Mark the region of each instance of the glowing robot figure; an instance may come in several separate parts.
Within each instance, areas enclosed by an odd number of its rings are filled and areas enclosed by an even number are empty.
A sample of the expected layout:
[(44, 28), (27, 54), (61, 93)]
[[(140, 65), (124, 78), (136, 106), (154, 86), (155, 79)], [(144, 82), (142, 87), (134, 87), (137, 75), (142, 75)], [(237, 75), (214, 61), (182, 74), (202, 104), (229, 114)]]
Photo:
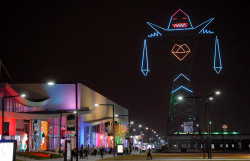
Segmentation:
[[(179, 128), (183, 128), (185, 133), (193, 133), (197, 124), (197, 112), (194, 100), (185, 100), (180, 107), (176, 106), (181, 102), (177, 99), (179, 95), (186, 96), (192, 96), (194, 92), (193, 91), (191, 85), (190, 77), (191, 64), (195, 49), (196, 43), (192, 43), (197, 39), (197, 35), (208, 34), (213, 36), (214, 32), (207, 29), (209, 25), (215, 18), (211, 18), (195, 27), (194, 28), (188, 15), (183, 11), (179, 9), (172, 15), (168, 24), (167, 29), (149, 22), (146, 23), (155, 31), (148, 35), (146, 39), (144, 39), (144, 43), (142, 59), (141, 70), (144, 76), (147, 76), (150, 71), (148, 57), (147, 40), (150, 39), (159, 37), (168, 39), (169, 38), (175, 38), (173, 42), (166, 45), (166, 46), (170, 46), (167, 52), (173, 55), (176, 59), (178, 67), (175, 75), (173, 79), (172, 91), (171, 93), (169, 113), (169, 119), (168, 124), (171, 124), (171, 122), (175, 122), (172, 127), (168, 125), (168, 130), (172, 130), (177, 127), (180, 127), (174, 130), (179, 131)], [(217, 36), (215, 36), (214, 59), (213, 64), (215, 72), (218, 74), (221, 72), (222, 68), (221, 57), (219, 45), (219, 41)], [(183, 107), (183, 103), (187, 103), (185, 107)], [(183, 127), (187, 125), (190, 127)], [(192, 127), (189, 126), (192, 125)]]

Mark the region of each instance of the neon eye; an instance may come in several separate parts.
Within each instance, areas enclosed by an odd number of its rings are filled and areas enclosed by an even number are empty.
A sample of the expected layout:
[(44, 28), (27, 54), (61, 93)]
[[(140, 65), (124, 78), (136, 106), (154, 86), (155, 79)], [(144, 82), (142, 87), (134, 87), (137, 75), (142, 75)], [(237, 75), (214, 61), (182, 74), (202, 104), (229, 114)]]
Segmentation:
[(177, 18), (173, 18), (173, 20), (177, 20)]
[(184, 19), (188, 19), (185, 17), (181, 18)]

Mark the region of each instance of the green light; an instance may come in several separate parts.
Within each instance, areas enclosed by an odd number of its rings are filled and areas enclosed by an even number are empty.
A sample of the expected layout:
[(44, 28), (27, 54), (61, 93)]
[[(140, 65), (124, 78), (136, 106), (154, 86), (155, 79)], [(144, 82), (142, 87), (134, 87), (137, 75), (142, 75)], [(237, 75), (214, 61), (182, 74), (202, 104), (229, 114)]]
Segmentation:
[(223, 132), (224, 136), (225, 135), (229, 134), (229, 132)]
[(190, 121), (192, 118), (189, 118)]
[(239, 134), (239, 132), (232, 132), (232, 134)]
[(212, 123), (212, 121), (209, 121), (209, 125), (213, 124)]

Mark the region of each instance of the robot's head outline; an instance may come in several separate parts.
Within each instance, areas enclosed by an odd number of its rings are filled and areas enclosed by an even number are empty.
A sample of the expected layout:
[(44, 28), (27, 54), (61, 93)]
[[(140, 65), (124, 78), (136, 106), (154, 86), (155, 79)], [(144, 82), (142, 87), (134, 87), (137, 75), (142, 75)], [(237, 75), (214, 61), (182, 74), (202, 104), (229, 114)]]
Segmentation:
[(189, 17), (185, 12), (180, 9), (178, 9), (171, 17), (169, 22), (168, 29), (169, 30), (178, 30), (193, 29), (193, 26)]

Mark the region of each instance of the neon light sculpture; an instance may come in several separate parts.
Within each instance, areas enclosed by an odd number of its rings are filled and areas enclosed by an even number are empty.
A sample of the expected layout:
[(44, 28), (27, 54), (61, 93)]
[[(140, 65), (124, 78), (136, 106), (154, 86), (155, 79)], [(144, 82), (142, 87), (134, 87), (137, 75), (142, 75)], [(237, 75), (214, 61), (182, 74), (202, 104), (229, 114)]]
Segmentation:
[(182, 61), (190, 52), (190, 51), (189, 47), (185, 44), (181, 45), (175, 44), (172, 49), (171, 51), (174, 56), (180, 61)]
[(193, 29), (193, 26), (190, 19), (188, 15), (180, 9), (176, 11), (171, 17), (170, 22), (169, 20), (168, 30), (173, 30), (186, 29), (184, 30), (189, 29)]
[(177, 76), (174, 80), (174, 82), (178, 79), (179, 79), (180, 76), (183, 76), (186, 80), (190, 81), (190, 79), (185, 76), (185, 75), (181, 73), (181, 74)]
[(222, 69), (222, 65), (221, 60), (220, 51), (219, 44), (217, 36), (216, 37), (215, 42), (215, 46), (214, 61), (214, 70), (215, 70), (218, 75)]
[[(172, 55), (178, 59), (175, 59), (177, 66), (175, 75), (173, 81), (171, 94), (170, 101), (168, 122), (167, 129), (167, 135), (173, 131), (175, 131), (177, 126), (181, 131), (180, 126), (183, 122), (188, 122), (192, 121), (193, 125), (197, 125), (198, 120), (198, 116), (196, 108), (194, 99), (186, 99), (181, 101), (177, 98), (180, 96), (192, 96), (194, 93), (193, 89), (192, 89), (190, 76), (191, 66), (195, 50), (196, 43), (191, 43), (200, 35), (208, 35), (213, 36), (215, 31), (211, 31), (208, 27), (215, 18), (211, 18), (194, 27), (189, 16), (189, 15), (179, 8), (170, 18), (167, 28), (148, 22), (147, 23), (152, 30), (153, 28), (153, 32), (149, 33), (144, 40), (143, 53), (142, 57), (141, 70), (144, 76), (148, 76), (150, 71), (149, 67), (148, 52), (148, 43), (150, 39), (156, 39), (160, 37), (163, 37), (171, 40), (168, 49), (167, 54)], [(218, 37), (215, 35), (214, 59), (213, 66), (216, 73), (220, 74), (222, 67), (221, 55), (220, 50)], [(197, 131), (197, 127), (193, 127), (194, 131), (193, 132)], [(170, 39), (174, 37), (174, 41)]]
[(148, 71), (149, 73), (148, 59), (147, 51), (147, 47), (146, 38), (144, 41), (143, 55), (141, 67), (141, 70), (145, 77), (146, 75), (147, 77)]

